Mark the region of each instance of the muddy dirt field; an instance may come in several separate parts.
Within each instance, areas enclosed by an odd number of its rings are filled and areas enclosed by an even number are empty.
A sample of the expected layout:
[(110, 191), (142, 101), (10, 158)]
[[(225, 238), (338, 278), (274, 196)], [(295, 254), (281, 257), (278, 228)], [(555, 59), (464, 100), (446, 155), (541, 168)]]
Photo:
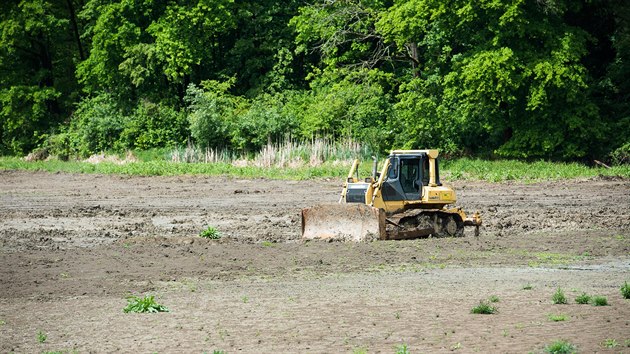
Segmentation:
[[(459, 352), (464, 353), (538, 353), (555, 340), (568, 340), (582, 353), (630, 353), (630, 300), (622, 298), (619, 288), (630, 279), (630, 180), (592, 179), (529, 184), (466, 182), (454, 183), (460, 204), (466, 211), (481, 211), (485, 223), (478, 238), (469, 229), (463, 238), (357, 243), (300, 242), (299, 210), (306, 206), (337, 200), (341, 181), (321, 180), (303, 182), (193, 177), (137, 177), (0, 171), (0, 353), (74, 352), (199, 353), (220, 350), (229, 353), (396, 353), (396, 346), (406, 345), (411, 353)], [(124, 314), (129, 295), (152, 295), (171, 312), (147, 314)], [(606, 297), (610, 306), (577, 305), (574, 299), (583, 292)], [(473, 307), (495, 296), (496, 315), (470, 314)], [(223, 237), (219, 240), (205, 240), (197, 235), (208, 225), (216, 225)], [(550, 300), (557, 289), (562, 288), (569, 303), (555, 306)], [(551, 321), (552, 314), (565, 321)]]

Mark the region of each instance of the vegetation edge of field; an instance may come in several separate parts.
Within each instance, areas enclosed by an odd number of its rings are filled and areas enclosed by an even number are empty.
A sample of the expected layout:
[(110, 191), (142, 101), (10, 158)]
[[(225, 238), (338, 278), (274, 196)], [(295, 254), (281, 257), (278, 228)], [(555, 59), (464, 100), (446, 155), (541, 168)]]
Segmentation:
[[(58, 160), (38, 161), (27, 161), (18, 157), (0, 157), (0, 170), (21, 170), (74, 173), (131, 175), (138, 176), (157, 176), (202, 175), (247, 178), (292, 179), (337, 178), (346, 176), (349, 167), (348, 163), (337, 161), (328, 161), (316, 166), (280, 167), (235, 166), (228, 162), (205, 163), (182, 163), (159, 160), (119, 163), (108, 162), (92, 163), (81, 161), (62, 161)], [(617, 166), (610, 168), (590, 167), (577, 163), (548, 162), (544, 161), (526, 162), (511, 160), (503, 160), (493, 161), (462, 158), (453, 160), (443, 160), (441, 166), (441, 177), (442, 181), (472, 180), (494, 182), (516, 181), (527, 182), (595, 177), (602, 176), (630, 179), (630, 166)], [(371, 161), (363, 161), (360, 168), (361, 176), (369, 176), (371, 167)]]

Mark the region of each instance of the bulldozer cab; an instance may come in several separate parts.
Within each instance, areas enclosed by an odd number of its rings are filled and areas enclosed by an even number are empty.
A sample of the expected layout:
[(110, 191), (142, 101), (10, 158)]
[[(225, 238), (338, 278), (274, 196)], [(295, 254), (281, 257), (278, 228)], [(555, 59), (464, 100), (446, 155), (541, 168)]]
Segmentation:
[[(422, 192), (423, 186), (429, 186), (430, 170), (429, 158), (425, 152), (412, 155), (390, 155), (389, 159), (390, 163), (386, 178), (383, 183), (382, 190), (383, 201), (421, 200)], [(436, 164), (436, 179), (439, 180), (437, 176), (437, 161)]]

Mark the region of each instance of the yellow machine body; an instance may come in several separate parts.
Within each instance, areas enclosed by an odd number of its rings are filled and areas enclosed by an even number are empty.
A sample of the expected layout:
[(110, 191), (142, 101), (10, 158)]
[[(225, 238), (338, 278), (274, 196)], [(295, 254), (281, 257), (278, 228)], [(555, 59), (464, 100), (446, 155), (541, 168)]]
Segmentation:
[(403, 239), (432, 236), (463, 236), (463, 226), (475, 226), (476, 235), (482, 220), (477, 212), (469, 218), (461, 208), (445, 208), (456, 201), (456, 195), (453, 189), (440, 183), (437, 158), (439, 154), (437, 150), (393, 150), (385, 161), (379, 173), (376, 172), (376, 160), (373, 170), (373, 175), (362, 180), (358, 177), (359, 160), (355, 160), (345, 181), (338, 205), (320, 206), (304, 209), (302, 213), (302, 238), (307, 239), (346, 240), (361, 241), (376, 239)]

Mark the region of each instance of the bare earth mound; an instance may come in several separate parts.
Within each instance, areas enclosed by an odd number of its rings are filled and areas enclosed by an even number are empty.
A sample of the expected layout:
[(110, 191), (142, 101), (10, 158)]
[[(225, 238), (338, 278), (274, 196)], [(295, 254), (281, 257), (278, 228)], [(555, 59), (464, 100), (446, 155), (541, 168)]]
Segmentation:
[[(358, 243), (300, 242), (299, 210), (304, 207), (337, 201), (341, 181), (320, 180), (304, 182), (192, 177), (133, 177), (0, 171), (0, 352), (110, 352), (266, 352), (394, 352), (397, 345), (406, 344), (412, 352), (541, 352), (545, 346), (561, 338), (574, 344), (580, 352), (630, 352), (630, 300), (623, 299), (619, 290), (624, 281), (630, 282), (630, 181), (595, 179), (528, 184), (467, 182), (454, 183), (460, 204), (467, 211), (481, 211), (485, 223), (478, 238), (470, 230), (464, 238)], [(151, 294), (171, 312), (154, 314), (124, 314), (128, 294)], [(573, 299), (583, 292), (607, 297), (610, 306), (577, 305)], [(498, 298), (496, 315), (474, 315), (470, 309), (494, 295)], [(209, 224), (220, 229), (222, 240), (205, 240), (196, 235)], [(550, 299), (558, 287), (564, 289), (569, 305), (553, 305)], [(564, 315), (565, 321), (552, 322), (549, 315)]]

